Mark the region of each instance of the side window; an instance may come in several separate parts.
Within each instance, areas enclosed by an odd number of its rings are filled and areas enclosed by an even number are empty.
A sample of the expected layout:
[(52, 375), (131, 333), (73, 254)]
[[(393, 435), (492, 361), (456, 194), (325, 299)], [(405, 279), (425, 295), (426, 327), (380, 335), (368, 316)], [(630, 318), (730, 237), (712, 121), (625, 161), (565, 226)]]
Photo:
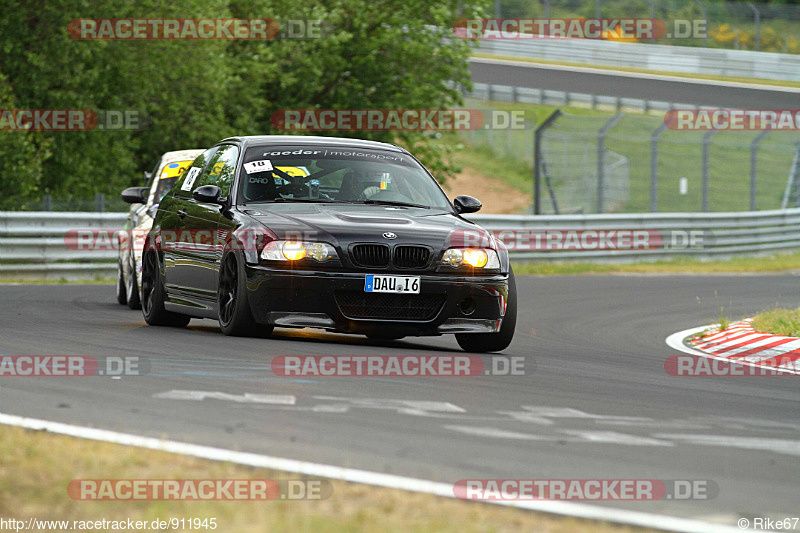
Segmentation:
[(196, 158), (194, 161), (180, 177), (173, 190), (176, 196), (190, 197), (193, 189), (197, 186), (197, 182), (200, 174), (208, 161), (212, 159), (218, 147), (212, 147)]
[(222, 145), (218, 149), (195, 184), (195, 187), (206, 185), (216, 185), (220, 187), (222, 197), (228, 196), (233, 180), (239, 153), (238, 147), (233, 145)]

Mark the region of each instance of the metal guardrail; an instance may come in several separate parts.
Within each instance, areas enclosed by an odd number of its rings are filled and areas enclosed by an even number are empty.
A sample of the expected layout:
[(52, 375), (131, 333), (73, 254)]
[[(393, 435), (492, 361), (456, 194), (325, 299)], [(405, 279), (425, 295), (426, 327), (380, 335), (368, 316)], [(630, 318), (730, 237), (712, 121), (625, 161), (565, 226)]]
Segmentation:
[[(706, 259), (731, 257), (738, 255), (800, 250), (800, 207), (795, 209), (749, 212), (711, 213), (653, 213), (631, 214), (553, 215), (471, 215), (466, 217), (492, 232), (509, 245), (512, 259), (528, 261), (562, 261), (625, 262), (655, 260), (684, 256)], [(575, 249), (515, 249), (520, 234), (526, 243), (531, 243), (530, 234), (542, 234), (545, 243), (547, 233), (559, 235), (557, 242), (564, 242), (559, 238), (571, 230), (577, 232), (590, 230), (597, 231), (644, 230), (649, 232), (648, 241), (658, 245), (649, 249), (607, 249), (597, 250)], [(696, 238), (696, 245), (687, 244), (687, 239)], [(522, 248), (532, 248), (523, 244)]]
[(685, 73), (771, 79), (791, 81), (800, 81), (800, 55), (753, 51), (619, 42), (582, 39), (534, 39), (530, 40), (485, 40), (480, 42), (479, 52), (487, 54), (514, 57), (621, 67), (628, 67)]
[(117, 251), (112, 249), (89, 252), (71, 249), (66, 245), (64, 237), (67, 231), (77, 229), (101, 229), (112, 231), (122, 228), (128, 213), (58, 212), (0, 212), (0, 279), (76, 280), (114, 277), (116, 273)]
[[(680, 256), (707, 258), (795, 250), (800, 248), (800, 208), (784, 210), (726, 213), (666, 213), (582, 215), (470, 215), (466, 217), (499, 236), (510, 247), (512, 259), (524, 261), (564, 261), (623, 262), (652, 260)], [(116, 274), (116, 249), (87, 252), (68, 249), (63, 238), (67, 231), (77, 229), (105, 229), (111, 231), (122, 228), (126, 215), (122, 213), (80, 213), (0, 212), (0, 279), (78, 279), (113, 278)], [(652, 242), (663, 242), (667, 245), (648, 249), (603, 249), (599, 250), (559, 249), (517, 249), (518, 236), (565, 234), (569, 232), (643, 230), (648, 231)], [(673, 246), (675, 235), (684, 239), (690, 234), (698, 237), (697, 246)]]
[(468, 91), (462, 88), (462, 93), (467, 97), (487, 101), (521, 103), (541, 105), (568, 106), (586, 107), (594, 109), (603, 108), (619, 111), (628, 110), (644, 113), (651, 113), (661, 114), (672, 109), (717, 109), (711, 106), (703, 106), (646, 99), (598, 95), (590, 93), (531, 88), (498, 84), (491, 84), (475, 82), (472, 86), (472, 90)]

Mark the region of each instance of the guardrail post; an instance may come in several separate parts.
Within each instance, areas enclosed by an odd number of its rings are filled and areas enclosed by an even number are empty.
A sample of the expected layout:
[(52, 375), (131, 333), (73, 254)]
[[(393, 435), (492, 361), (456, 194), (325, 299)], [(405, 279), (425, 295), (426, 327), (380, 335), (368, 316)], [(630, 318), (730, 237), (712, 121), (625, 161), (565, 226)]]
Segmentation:
[(544, 15), (545, 19), (549, 19), (550, 17), (550, 0), (543, 0), (544, 6)]
[(711, 138), (720, 130), (712, 130), (704, 135), (702, 142), (703, 153), (702, 170), (702, 211), (707, 213), (709, 205), (709, 167), (710, 145)]
[(708, 43), (708, 35), (707, 37), (708, 24), (707, 13), (705, 5), (699, 0), (694, 0), (696, 4), (700, 7), (702, 14), (702, 18), (706, 23), (706, 31), (703, 38), (704, 46), (707, 47)]
[(596, 10), (596, 16), (597, 20), (602, 18), (602, 13), (601, 0), (595, 0)]
[(750, 166), (750, 210), (755, 212), (756, 208), (757, 176), (757, 153), (758, 147), (762, 140), (769, 134), (771, 130), (767, 129), (760, 133), (751, 143)]
[(97, 193), (95, 196), (95, 211), (98, 212), (104, 212), (104, 203), (105, 197), (103, 193)]
[(666, 123), (662, 122), (656, 130), (651, 135), (651, 172), (650, 195), (650, 212), (657, 212), (657, 205), (658, 185), (657, 181), (658, 173), (658, 138), (666, 129)]
[(608, 131), (622, 118), (623, 114), (619, 112), (603, 125), (597, 134), (597, 209), (598, 213), (603, 213), (604, 207), (604, 163), (605, 141), (605, 137)]
[(755, 38), (755, 44), (754, 48), (756, 51), (760, 51), (760, 12), (756, 6), (751, 2), (747, 2), (747, 5), (753, 10), (754, 14)]
[(785, 190), (782, 202), (781, 209), (787, 209), (795, 196), (794, 192), (797, 187), (796, 181), (798, 180), (798, 174), (800, 174), (800, 141), (795, 146), (795, 152), (790, 169), (790, 173)]
[(541, 213), (540, 205), (541, 197), (540, 167), (543, 163), (541, 153), (541, 140), (544, 133), (552, 124), (557, 118), (563, 114), (560, 109), (556, 109), (552, 114), (545, 119), (536, 129), (534, 133), (534, 163), (533, 167), (534, 189), (533, 193), (534, 207), (533, 213), (537, 215)]
[[(655, 8), (654, 4), (652, 0), (645, 0), (648, 4), (650, 8), (650, 15), (651, 23), (655, 18)], [(649, 39), (651, 43), (655, 42), (655, 40), (654, 35)]]
[(526, 128), (525, 139), (525, 151), (526, 159), (529, 155), (533, 161), (533, 130), (532, 126), (529, 121), (525, 121)]

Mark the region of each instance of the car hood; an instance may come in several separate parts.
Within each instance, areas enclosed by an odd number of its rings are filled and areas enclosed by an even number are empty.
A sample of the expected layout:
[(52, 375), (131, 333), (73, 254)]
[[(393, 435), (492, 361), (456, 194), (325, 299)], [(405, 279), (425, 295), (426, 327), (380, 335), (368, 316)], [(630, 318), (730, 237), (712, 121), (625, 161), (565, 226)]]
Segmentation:
[[(329, 242), (344, 247), (353, 242), (374, 242), (392, 244), (424, 244), (439, 250), (459, 240), (459, 236), (466, 232), (487, 233), (482, 228), (451, 213), (437, 209), (355, 204), (316, 204), (280, 203), (270, 204), (248, 205), (243, 211), (274, 232), (281, 239)], [(384, 237), (384, 233), (392, 233), (396, 235), (394, 239)]]

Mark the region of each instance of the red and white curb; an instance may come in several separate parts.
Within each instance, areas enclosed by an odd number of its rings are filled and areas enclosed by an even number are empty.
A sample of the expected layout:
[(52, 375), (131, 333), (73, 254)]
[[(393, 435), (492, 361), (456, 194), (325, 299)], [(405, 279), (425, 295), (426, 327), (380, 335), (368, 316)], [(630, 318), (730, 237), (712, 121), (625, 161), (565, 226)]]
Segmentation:
[(777, 335), (756, 331), (752, 326), (752, 317), (732, 324), (724, 330), (720, 330), (718, 325), (707, 326), (681, 331), (669, 336), (665, 341), (670, 347), (688, 353), (739, 364), (758, 367), (764, 367), (797, 374), (800, 369), (800, 338)]

